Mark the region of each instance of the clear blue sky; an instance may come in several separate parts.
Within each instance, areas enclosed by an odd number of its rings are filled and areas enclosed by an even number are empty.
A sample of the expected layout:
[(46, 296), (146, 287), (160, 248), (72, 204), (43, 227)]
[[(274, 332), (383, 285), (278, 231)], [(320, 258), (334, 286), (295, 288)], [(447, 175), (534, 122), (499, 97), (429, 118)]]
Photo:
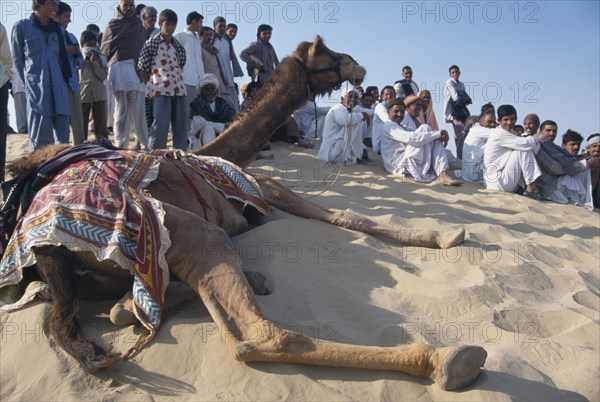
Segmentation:
[[(569, 128), (579, 131), (584, 137), (600, 130), (600, 1), (292, 1), (184, 1), (144, 1), (145, 5), (153, 5), (159, 12), (165, 8), (172, 8), (179, 16), (178, 31), (184, 29), (186, 13), (196, 10), (205, 17), (204, 24), (211, 26), (214, 16), (221, 15), (240, 27), (234, 46), (237, 53), (256, 39), (256, 27), (263, 22), (274, 26), (272, 42), (280, 58), (292, 53), (298, 43), (320, 34), (331, 49), (350, 54), (368, 70), (364, 85), (384, 86), (400, 79), (402, 65), (409, 65), (413, 68), (415, 81), (423, 88), (432, 89), (435, 111), (442, 126), (451, 130), (451, 126), (443, 123), (441, 89), (448, 76), (448, 66), (458, 64), (474, 104), (470, 106), (471, 113), (477, 113), (481, 105), (491, 100), (496, 106), (507, 103), (513, 104), (518, 111), (520, 124), (525, 114), (532, 112), (538, 114), (542, 120), (551, 119), (559, 124), (559, 136)], [(68, 3), (74, 8), (70, 29), (77, 37), (88, 23), (94, 23), (103, 28), (113, 15), (117, 1), (73, 1)], [(29, 16), (31, 1), (1, 1), (1, 20), (10, 32), (15, 21)], [(334, 93), (331, 100), (323, 99), (321, 103), (336, 103), (340, 95)], [(239, 82), (250, 80), (246, 77)]]

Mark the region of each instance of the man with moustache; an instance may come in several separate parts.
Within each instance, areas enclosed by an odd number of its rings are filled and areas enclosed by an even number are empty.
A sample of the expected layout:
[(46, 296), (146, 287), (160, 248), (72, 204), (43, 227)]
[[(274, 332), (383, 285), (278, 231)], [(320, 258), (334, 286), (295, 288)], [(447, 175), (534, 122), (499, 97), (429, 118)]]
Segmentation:
[(434, 130), (426, 124), (421, 124), (417, 117), (420, 112), (420, 99), (415, 95), (410, 95), (402, 102), (397, 98), (392, 99), (387, 102), (389, 120), (383, 123), (381, 143), (382, 156), (384, 163), (384, 168), (390, 173), (405, 176), (410, 175), (418, 182), (429, 182), (437, 179), (442, 185), (455, 186), (462, 185), (461, 181), (452, 179), (447, 173), (449, 167), (444, 145), (449, 139), (448, 133), (444, 130), (440, 131)]

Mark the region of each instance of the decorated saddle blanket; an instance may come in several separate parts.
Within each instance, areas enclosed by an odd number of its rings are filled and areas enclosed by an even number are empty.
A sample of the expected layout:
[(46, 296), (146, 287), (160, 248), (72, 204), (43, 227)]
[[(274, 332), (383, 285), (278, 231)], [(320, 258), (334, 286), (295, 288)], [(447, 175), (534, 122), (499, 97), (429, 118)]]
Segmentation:
[[(169, 234), (164, 225), (164, 210), (161, 202), (142, 192), (158, 175), (160, 163), (165, 157), (165, 150), (146, 153), (119, 150), (118, 157), (102, 160), (94, 159), (79, 161), (71, 164), (55, 175), (54, 179), (37, 192), (24, 216), (18, 221), (0, 263), (0, 288), (21, 282), (23, 269), (36, 263), (33, 247), (49, 245), (63, 245), (72, 251), (89, 251), (100, 261), (111, 260), (134, 275), (133, 293), (136, 316), (151, 333), (142, 337), (134, 349), (138, 349), (151, 340), (162, 323), (162, 311), (165, 291), (169, 282), (169, 272), (165, 256), (170, 244)], [(233, 198), (266, 214), (269, 209), (256, 182), (235, 165), (219, 158), (197, 156), (183, 153), (179, 158), (195, 172), (202, 175), (212, 186), (228, 198)], [(2, 310), (10, 310), (10, 306), (2, 305)], [(19, 307), (23, 302), (14, 304)]]

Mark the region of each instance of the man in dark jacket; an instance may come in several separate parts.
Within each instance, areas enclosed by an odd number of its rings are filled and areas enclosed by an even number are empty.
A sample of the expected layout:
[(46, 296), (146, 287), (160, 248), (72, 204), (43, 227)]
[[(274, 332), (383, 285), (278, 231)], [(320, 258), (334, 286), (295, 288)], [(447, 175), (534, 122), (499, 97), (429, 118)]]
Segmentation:
[[(557, 132), (557, 125), (554, 121), (548, 120), (542, 123), (540, 127), (540, 136), (546, 138), (548, 141), (540, 141), (540, 149), (536, 156), (536, 160), (542, 172), (541, 176), (535, 181), (541, 196), (560, 203), (572, 203), (582, 205), (587, 205), (591, 199), (588, 168), (586, 161), (571, 153), (563, 147), (558, 146), (554, 142)], [(577, 136), (568, 133), (578, 134), (569, 130), (563, 137), (563, 143), (571, 141), (577, 141)]]
[(207, 73), (198, 85), (198, 91), (200, 94), (190, 105), (192, 121), (188, 139), (190, 143), (190, 149), (198, 148), (215, 139), (233, 119), (236, 114), (235, 109), (223, 98), (217, 96), (219, 86), (219, 82), (215, 74)]

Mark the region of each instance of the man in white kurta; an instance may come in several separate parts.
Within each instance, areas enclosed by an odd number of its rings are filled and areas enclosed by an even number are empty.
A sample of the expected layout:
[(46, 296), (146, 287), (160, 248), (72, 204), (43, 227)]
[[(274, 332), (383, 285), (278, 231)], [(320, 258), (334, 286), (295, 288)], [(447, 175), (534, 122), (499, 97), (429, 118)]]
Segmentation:
[[(389, 120), (383, 124), (383, 134), (381, 140), (381, 151), (385, 169), (390, 173), (403, 176), (410, 175), (418, 181), (428, 182), (437, 179), (443, 184), (455, 186), (460, 185), (461, 181), (451, 179), (447, 174), (448, 162), (442, 141), (448, 141), (448, 134), (444, 131), (437, 131), (425, 124), (417, 125), (414, 121), (405, 126), (405, 105), (396, 98), (388, 101), (388, 110)], [(418, 114), (418, 108), (412, 107)], [(413, 119), (413, 115), (409, 119)]]
[(484, 149), (484, 180), (486, 188), (506, 192), (516, 192), (520, 184), (525, 186), (524, 195), (535, 197), (538, 193), (535, 181), (542, 173), (536, 161), (535, 156), (540, 147), (538, 136), (519, 137), (511, 133), (517, 119), (516, 109), (510, 105), (503, 105), (498, 108), (498, 119), (499, 127), (495, 128), (490, 135)]
[(367, 113), (355, 112), (351, 111), (354, 104), (358, 99), (358, 92), (353, 89), (348, 89), (342, 97), (342, 103), (333, 106), (327, 114), (325, 120), (323, 134), (323, 140), (316, 159), (325, 161), (334, 164), (350, 165), (355, 164), (362, 158), (364, 146), (362, 142), (363, 125), (371, 123)]
[(489, 112), (481, 115), (479, 121), (470, 128), (464, 142), (462, 154), (462, 177), (465, 181), (472, 182), (479, 182), (483, 183), (483, 158), (485, 145), (492, 131), (496, 127), (495, 112)]
[[(324, 122), (326, 116), (330, 109), (330, 107), (316, 106), (314, 101), (308, 100), (303, 106), (295, 111), (292, 115), (298, 125), (301, 134), (305, 137), (322, 137)], [(317, 130), (316, 135), (315, 130)]]
[(391, 86), (386, 86), (382, 89), (381, 96), (382, 101), (376, 105), (374, 112), (373, 122), (372, 137), (372, 141), (373, 151), (376, 153), (381, 153), (381, 149), (380, 144), (383, 132), (382, 130), (384, 122), (389, 120), (387, 103), (389, 100), (395, 98), (396, 94), (394, 88)]
[(187, 127), (186, 132), (188, 132), (191, 126), (190, 104), (198, 96), (197, 85), (202, 79), (205, 73), (202, 57), (202, 48), (199, 33), (202, 28), (203, 16), (195, 11), (191, 11), (186, 18), (186, 26), (184, 30), (174, 35), (174, 36), (184, 48), (186, 53), (186, 62), (183, 68), (183, 78), (187, 93), (186, 100), (186, 111)]

